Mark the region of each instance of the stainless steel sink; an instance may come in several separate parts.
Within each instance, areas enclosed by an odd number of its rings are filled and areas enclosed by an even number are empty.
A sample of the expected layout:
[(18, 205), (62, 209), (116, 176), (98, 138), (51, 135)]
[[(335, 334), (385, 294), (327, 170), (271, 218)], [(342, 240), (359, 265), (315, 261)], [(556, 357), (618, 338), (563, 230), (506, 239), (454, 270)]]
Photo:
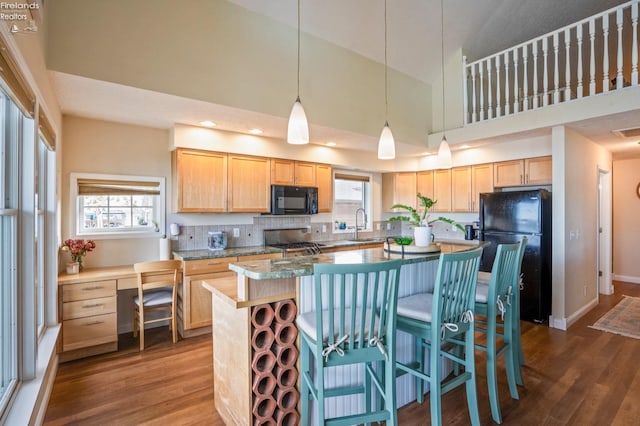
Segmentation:
[(384, 241), (378, 238), (359, 238), (357, 239), (348, 239), (347, 241), (352, 242), (363, 243), (367, 243), (382, 242)]

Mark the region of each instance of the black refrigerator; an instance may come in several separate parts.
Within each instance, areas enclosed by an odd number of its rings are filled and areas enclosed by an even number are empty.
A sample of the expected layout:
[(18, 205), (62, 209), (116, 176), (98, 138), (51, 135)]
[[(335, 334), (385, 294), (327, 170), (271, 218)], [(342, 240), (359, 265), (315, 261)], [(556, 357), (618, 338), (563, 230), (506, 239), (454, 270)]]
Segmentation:
[(551, 218), (551, 193), (543, 189), (521, 191), (485, 193), (480, 194), (479, 239), (491, 242), (483, 251), (480, 270), (490, 272), (493, 264), (498, 244), (518, 243), (525, 235), (528, 240), (522, 264), (523, 286), (521, 293), (521, 319), (542, 323), (548, 321), (551, 310), (551, 263), (552, 259)]

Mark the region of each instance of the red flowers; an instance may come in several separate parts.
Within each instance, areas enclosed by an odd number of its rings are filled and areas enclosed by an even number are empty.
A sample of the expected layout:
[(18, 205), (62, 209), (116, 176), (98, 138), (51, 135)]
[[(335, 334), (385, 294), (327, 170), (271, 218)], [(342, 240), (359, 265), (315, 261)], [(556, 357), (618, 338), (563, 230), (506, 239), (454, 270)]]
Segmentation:
[(96, 245), (95, 241), (91, 240), (75, 239), (68, 239), (63, 242), (62, 249), (64, 251), (69, 251), (71, 255), (72, 261), (77, 262), (82, 262), (82, 257), (95, 249)]

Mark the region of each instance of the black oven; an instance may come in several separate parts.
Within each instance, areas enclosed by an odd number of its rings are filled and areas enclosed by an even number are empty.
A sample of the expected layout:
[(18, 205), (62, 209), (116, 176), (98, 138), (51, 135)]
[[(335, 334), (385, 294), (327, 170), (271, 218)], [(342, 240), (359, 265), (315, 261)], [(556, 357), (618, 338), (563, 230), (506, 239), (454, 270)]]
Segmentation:
[(276, 215), (314, 214), (318, 214), (318, 189), (314, 187), (271, 185), (271, 214)]

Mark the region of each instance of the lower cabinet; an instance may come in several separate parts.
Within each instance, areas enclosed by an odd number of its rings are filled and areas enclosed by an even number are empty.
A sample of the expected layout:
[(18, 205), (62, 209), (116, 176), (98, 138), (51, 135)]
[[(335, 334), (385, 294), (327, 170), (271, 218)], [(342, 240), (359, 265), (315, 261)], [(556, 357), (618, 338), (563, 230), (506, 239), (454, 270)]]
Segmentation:
[(61, 356), (61, 361), (66, 361), (83, 357), (117, 350), (117, 343), (118, 339), (116, 306), (117, 280), (111, 279), (109, 280), (90, 280), (83, 282), (77, 282), (61, 285), (59, 291), (59, 311), (62, 323)]

